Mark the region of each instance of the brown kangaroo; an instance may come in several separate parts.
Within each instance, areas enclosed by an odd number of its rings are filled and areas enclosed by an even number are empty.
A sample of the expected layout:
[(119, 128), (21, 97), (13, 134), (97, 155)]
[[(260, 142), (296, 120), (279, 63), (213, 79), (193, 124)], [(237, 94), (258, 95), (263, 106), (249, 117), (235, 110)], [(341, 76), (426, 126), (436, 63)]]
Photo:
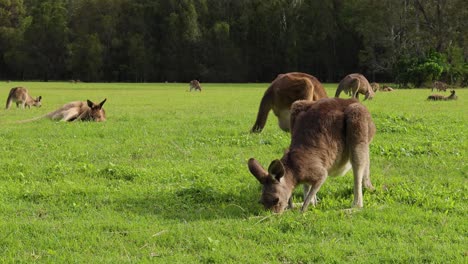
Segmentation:
[(22, 121), (19, 122), (22, 123), (38, 120), (44, 118), (48, 118), (53, 120), (62, 121), (90, 121), (101, 122), (106, 120), (106, 116), (105, 111), (102, 107), (107, 99), (104, 99), (100, 104), (96, 104), (89, 100), (85, 102), (79, 101), (67, 103), (57, 110), (40, 117)]
[(386, 85), (385, 85), (380, 89), (380, 91), (385, 92), (391, 92), (395, 90), (391, 87)]
[(374, 90), (374, 93), (381, 89), (380, 86), (380, 84), (376, 82), (372, 82), (371, 84), (370, 82), (370, 87), (371, 85), (373, 92)]
[(367, 79), (361, 74), (357, 73), (353, 73), (348, 75), (343, 78), (339, 84), (334, 97), (337, 97), (337, 99), (342, 91), (349, 95), (353, 98), (359, 99), (359, 93), (365, 95), (364, 100), (371, 100), (375, 94)]
[(455, 90), (451, 90), (451, 95), (447, 97), (446, 97), (442, 95), (436, 94), (428, 96), (427, 100), (431, 100), (435, 101), (442, 100), (457, 100), (458, 98), (459, 97), (455, 94)]
[(40, 96), (35, 99), (30, 96), (27, 89), (23, 87), (15, 87), (11, 89), (7, 98), (6, 105), (6, 109), (10, 108), (13, 101), (16, 103), (17, 107), (21, 105), (23, 109), (27, 106), (29, 108), (32, 106), (40, 107), (41, 106), (41, 102), (42, 96)]
[(354, 178), (354, 199), (353, 206), (358, 207), (363, 207), (362, 185), (370, 189), (374, 189), (370, 180), (370, 168), (369, 147), (376, 130), (374, 123), (368, 110), (357, 99), (326, 98), (316, 102), (300, 101), (293, 103), (291, 111), (291, 120), (292, 136), (290, 146), (288, 150), (281, 159), (272, 161), (267, 171), (261, 166), (259, 162), (252, 158), (248, 162), (249, 170), (263, 186), (261, 200), (264, 207), (278, 213), (283, 212), (288, 206), (292, 207), (291, 195), (295, 187), (299, 184), (306, 184), (304, 191), (305, 198), (301, 211), (305, 211), (311, 201), (315, 206), (317, 193), (328, 176), (336, 176), (343, 175), (352, 167)]
[(444, 100), (457, 100), (458, 98), (459, 97), (455, 94), (455, 90), (451, 90), (451, 95), (445, 98)]
[(202, 88), (199, 81), (197, 80), (192, 80), (192, 82), (191, 80), (189, 86), (190, 88), (190, 92), (191, 92), (193, 88), (196, 92), (198, 89), (201, 93), (202, 89)]
[(446, 83), (439, 81), (435, 81), (433, 82), (433, 86), (431, 90), (432, 91), (434, 91), (435, 88), (437, 91), (444, 91), (444, 93), (447, 89), (448, 85)]
[(277, 116), (280, 128), (284, 131), (290, 131), (290, 110), (291, 106), (295, 101), (300, 100), (316, 101), (317, 100), (328, 97), (325, 90), (320, 82), (313, 76), (305, 73), (295, 72), (290, 72), (292, 73), (279, 74), (265, 92), (261, 101), (256, 120), (250, 132), (258, 133), (262, 131), (266, 123), (270, 109)]

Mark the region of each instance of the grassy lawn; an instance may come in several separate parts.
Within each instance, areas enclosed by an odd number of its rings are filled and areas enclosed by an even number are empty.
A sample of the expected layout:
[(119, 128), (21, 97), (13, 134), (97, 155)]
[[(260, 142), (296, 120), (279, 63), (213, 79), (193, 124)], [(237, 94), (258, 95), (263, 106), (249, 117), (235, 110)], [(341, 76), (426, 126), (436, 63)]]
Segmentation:
[[(352, 172), (340, 178), (329, 178), (319, 191), (320, 203), (302, 215), (296, 208), (278, 216), (264, 211), (258, 202), (261, 190), (258, 182), (248, 171), (246, 161), (253, 156), (266, 166), (274, 159), (281, 157), (291, 138), (280, 130), (272, 112), (263, 133), (250, 135), (260, 100), (268, 84), (203, 84), (203, 92), (188, 92), (188, 84), (162, 84), (20, 83), (0, 83), (0, 91), (5, 101), (10, 87), (22, 85), (28, 88), (32, 96), (43, 96), (42, 108), (0, 110), (0, 262), (93, 263), (199, 263), (423, 263), (466, 263), (468, 258), (467, 185), (467, 158), (468, 90), (457, 89), (458, 101), (426, 102), (430, 90), (400, 90), (390, 93), (378, 92), (373, 100), (364, 102), (371, 112), (377, 127), (377, 133), (371, 146), (371, 179), (377, 190), (365, 193), (363, 210), (349, 211), (353, 196)], [(43, 115), (70, 101), (89, 99), (98, 103), (105, 98), (108, 121), (103, 123), (76, 122), (68, 123), (45, 120), (21, 124), (14, 122)], [(302, 188), (298, 188), (294, 194), (294, 202), (301, 202)], [(337, 84), (329, 84), (327, 88), (328, 95), (333, 96)]]

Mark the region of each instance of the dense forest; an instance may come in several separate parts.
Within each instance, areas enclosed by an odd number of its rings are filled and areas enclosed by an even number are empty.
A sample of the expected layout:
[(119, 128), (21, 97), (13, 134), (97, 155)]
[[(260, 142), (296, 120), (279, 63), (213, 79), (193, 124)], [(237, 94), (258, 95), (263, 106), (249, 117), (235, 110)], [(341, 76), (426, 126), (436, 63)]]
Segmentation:
[(204, 82), (270, 82), (279, 72), (300, 71), (312, 74), (325, 82), (337, 82), (347, 73), (362, 72), (372, 81), (395, 82), (405, 86), (422, 86), (434, 80), (442, 80), (453, 85), (466, 85), (468, 81), (468, 24), (468, 8), (466, 0), (0, 0), (0, 80), (68, 80), (126, 82), (185, 82), (196, 78)]

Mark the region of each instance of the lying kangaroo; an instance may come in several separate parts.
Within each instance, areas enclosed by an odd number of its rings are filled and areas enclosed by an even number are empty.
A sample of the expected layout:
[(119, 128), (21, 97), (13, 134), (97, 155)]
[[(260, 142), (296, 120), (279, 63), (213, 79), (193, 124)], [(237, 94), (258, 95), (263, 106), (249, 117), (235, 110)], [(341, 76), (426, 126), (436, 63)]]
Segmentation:
[(359, 93), (365, 95), (364, 100), (371, 99), (373, 98), (375, 94), (373, 89), (366, 78), (361, 74), (357, 73), (353, 73), (348, 75), (343, 78), (339, 84), (334, 97), (337, 97), (337, 99), (342, 91), (349, 95), (353, 98), (359, 99)]
[(457, 100), (458, 98), (459, 97), (455, 94), (455, 90), (451, 90), (451, 95), (445, 98), (445, 100)]
[(428, 96), (427, 100), (431, 100), (435, 101), (442, 100), (457, 100), (458, 98), (459, 97), (455, 94), (455, 90), (451, 90), (451, 95), (447, 97), (446, 97), (442, 95), (436, 94)]
[(190, 88), (190, 92), (191, 92), (193, 88), (196, 92), (198, 89), (201, 93), (202, 89), (202, 88), (199, 81), (197, 80), (192, 80), (192, 82), (191, 80), (189, 86)]
[(105, 111), (102, 107), (107, 99), (104, 99), (100, 104), (96, 104), (89, 100), (85, 102), (79, 101), (67, 103), (57, 110), (40, 117), (22, 121), (19, 122), (21, 123), (33, 121), (44, 118), (48, 118), (53, 120), (62, 121), (75, 121), (79, 120), (84, 121), (92, 121), (101, 122), (106, 120), (106, 116)]
[(299, 184), (307, 184), (304, 190), (306, 195), (301, 211), (305, 211), (311, 201), (315, 206), (317, 193), (328, 176), (335, 176), (344, 175), (352, 166), (354, 177), (354, 200), (353, 205), (357, 207), (363, 207), (362, 184), (367, 188), (374, 189), (370, 180), (370, 170), (369, 145), (375, 133), (376, 129), (369, 111), (357, 99), (326, 98), (316, 102), (300, 101), (294, 103), (291, 110), (291, 121), (292, 135), (290, 147), (280, 160), (272, 161), (267, 171), (252, 157), (248, 162), (249, 170), (263, 186), (261, 201), (265, 208), (281, 214), (288, 206), (292, 207), (291, 195), (295, 187)]
[(279, 126), (283, 131), (290, 131), (290, 108), (293, 103), (298, 100), (302, 100), (315, 101), (327, 97), (326, 92), (321, 83), (313, 76), (308, 74), (297, 72), (290, 72), (292, 73), (279, 74), (269, 87), (265, 92), (260, 104), (259, 109), (255, 123), (250, 131), (258, 133), (262, 131), (266, 123), (268, 115), (271, 109), (278, 118)]
[(391, 92), (395, 90), (391, 87), (386, 85), (385, 85), (380, 89), (380, 91), (385, 92)]
[(30, 96), (27, 89), (22, 87), (15, 87), (11, 89), (7, 98), (6, 105), (6, 109), (10, 108), (13, 100), (16, 104), (18, 108), (20, 104), (21, 105), (23, 109), (27, 106), (29, 108), (32, 106), (40, 107), (41, 106), (41, 102), (42, 96), (40, 96), (35, 99)]

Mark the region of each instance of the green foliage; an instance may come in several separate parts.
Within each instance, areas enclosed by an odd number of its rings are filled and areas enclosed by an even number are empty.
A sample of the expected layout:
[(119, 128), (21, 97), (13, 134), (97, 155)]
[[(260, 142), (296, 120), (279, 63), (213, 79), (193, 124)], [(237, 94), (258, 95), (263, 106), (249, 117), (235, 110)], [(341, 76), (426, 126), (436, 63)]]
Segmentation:
[(420, 87), (425, 84), (429, 84), (434, 81), (439, 80), (442, 74), (447, 68), (447, 64), (445, 56), (443, 54), (436, 52), (431, 52), (423, 57), (418, 59), (412, 58), (402, 58), (397, 65), (396, 73), (398, 71), (397, 80), (406, 87), (408, 83), (411, 83), (417, 87)]
[(31, 13), (32, 20), (31, 24), (24, 33), (25, 45), (33, 61), (33, 73), (38, 74), (47, 82), (51, 76), (59, 76), (65, 72), (63, 67), (65, 60), (66, 46), (68, 42), (68, 37), (67, 12), (63, 1), (51, 0), (53, 1), (41, 1), (33, 5)]
[(447, 69), (444, 73), (447, 80), (451, 83), (457, 85), (461, 85), (466, 86), (468, 83), (468, 63), (464, 57), (463, 49), (457, 46), (453, 46), (448, 49), (447, 59), (448, 63)]
[(71, 67), (70, 69), (74, 74), (71, 79), (80, 79), (80, 78), (84, 81), (96, 80), (100, 80), (103, 63), (103, 47), (97, 35), (93, 34), (89, 35), (80, 36), (78, 40), (73, 43), (69, 48), (70, 65)]
[[(416, 89), (377, 94), (373, 100), (363, 102), (370, 110), (378, 131), (371, 145), (371, 178), (376, 190), (364, 192), (364, 208), (360, 210), (349, 209), (353, 198), (352, 172), (343, 177), (329, 178), (319, 192), (320, 203), (303, 214), (296, 208), (278, 216), (265, 211), (258, 203), (261, 187), (247, 169), (247, 160), (253, 156), (266, 167), (271, 160), (281, 157), (290, 140), (290, 135), (281, 131), (272, 112), (263, 133), (249, 134), (257, 112), (259, 102), (268, 84), (203, 84), (203, 93), (188, 92), (187, 83), (133, 84), (110, 84), (49, 82), (12, 82), (10, 86), (26, 86), (33, 95), (43, 95), (43, 107), (24, 110), (14, 108), (0, 113), (0, 262), (101, 263), (198, 263), (466, 263), (466, 215), (467, 171), (466, 156), (468, 148), (466, 136), (468, 90), (457, 89), (458, 101), (426, 102), (427, 91)], [(43, 120), (19, 125), (16, 121), (43, 115), (70, 101), (90, 99), (97, 101), (105, 97), (109, 98), (104, 106), (109, 120), (103, 123), (76, 122), (66, 123)], [(302, 188), (297, 188), (293, 195), (294, 202), (302, 202)], [(333, 94), (338, 84), (326, 84), (327, 94)]]
[[(464, 0), (435, 1), (350, 0), (346, 1), (326, 0), (322, 1), (246, 0), (79, 0), (31, 1), (14, 0), (0, 2), (0, 79), (32, 79), (53, 80), (76, 79), (95, 81), (158, 82), (188, 81), (198, 78), (205, 82), (269, 82), (280, 73), (295, 71), (312, 73), (321, 80), (337, 82), (351, 72), (361, 72), (371, 80), (381, 82), (398, 80), (419, 86), (438, 77), (449, 84), (467, 83), (466, 56), (463, 52), (467, 32)], [(425, 60), (432, 50), (448, 58), (443, 65), (436, 61)], [(407, 58), (418, 58), (405, 67)]]

